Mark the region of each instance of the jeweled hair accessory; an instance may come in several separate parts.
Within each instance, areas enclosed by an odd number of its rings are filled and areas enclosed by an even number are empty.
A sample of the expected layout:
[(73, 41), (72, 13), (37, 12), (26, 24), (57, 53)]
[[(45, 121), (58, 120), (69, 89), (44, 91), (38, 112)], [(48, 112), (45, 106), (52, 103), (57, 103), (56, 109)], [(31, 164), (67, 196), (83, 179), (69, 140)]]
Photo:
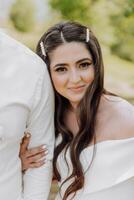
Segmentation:
[(88, 27), (86, 30), (86, 42), (89, 42), (90, 37), (90, 33)]
[(66, 42), (63, 35), (63, 34), (64, 33), (61, 31), (60, 35), (61, 33), (61, 38), (64, 43)]
[(46, 57), (46, 54), (43, 42), (41, 40), (40, 45), (41, 51), (44, 56)]

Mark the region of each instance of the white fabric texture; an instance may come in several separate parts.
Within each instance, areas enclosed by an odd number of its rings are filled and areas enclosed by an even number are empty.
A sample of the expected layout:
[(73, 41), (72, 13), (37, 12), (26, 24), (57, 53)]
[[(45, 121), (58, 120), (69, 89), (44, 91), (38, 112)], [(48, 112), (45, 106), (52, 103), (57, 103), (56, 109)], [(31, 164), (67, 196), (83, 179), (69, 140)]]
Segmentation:
[[(87, 169), (91, 161), (93, 153), (93, 146), (90, 146), (83, 150), (80, 157), (83, 167), (84, 171), (86, 171), (85, 176), (85, 183), (83, 189), (79, 190), (76, 194), (76, 196), (72, 199), (77, 200), (130, 200), (134, 200), (134, 138), (129, 138), (125, 139), (115, 140), (104, 141), (96, 144), (96, 153), (93, 162), (91, 166), (87, 171)], [(58, 159), (58, 168), (60, 172), (62, 179), (61, 183), (65, 180), (68, 175), (67, 172), (67, 167), (64, 160), (64, 153), (62, 152)], [(62, 195), (69, 184), (68, 182), (61, 188), (61, 197), (58, 193), (56, 200), (62, 199)], [(71, 170), (71, 166), (69, 155), (69, 150), (67, 153), (67, 159)], [(61, 184), (59, 182), (59, 187)], [(72, 198), (67, 198), (70, 199)]]
[[(54, 144), (54, 96), (52, 87), (48, 72), (45, 64), (39, 57), (26, 47), (5, 34), (0, 32), (0, 200), (47, 200), (49, 193), (51, 184), (52, 172), (52, 163)], [(27, 170), (22, 178), (21, 165), (19, 156), (20, 143), (25, 131), (29, 131), (32, 135), (29, 148), (35, 147), (44, 144), (46, 144), (48, 151), (47, 159), (45, 165), (39, 168), (31, 169)]]

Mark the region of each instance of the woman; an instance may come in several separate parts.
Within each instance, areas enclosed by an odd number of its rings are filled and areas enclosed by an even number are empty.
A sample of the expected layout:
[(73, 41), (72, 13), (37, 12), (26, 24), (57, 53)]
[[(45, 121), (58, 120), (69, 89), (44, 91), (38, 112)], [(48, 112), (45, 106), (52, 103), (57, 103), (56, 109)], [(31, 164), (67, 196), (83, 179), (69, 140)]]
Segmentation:
[[(41, 38), (37, 46), (37, 53), (44, 61), (47, 65), (55, 92), (55, 131), (57, 142), (55, 149), (53, 165), (54, 169), (54, 176), (59, 182), (60, 189), (56, 199), (99, 200), (132, 200), (134, 195), (133, 184), (134, 186), (134, 161), (133, 157), (134, 149), (134, 107), (124, 100), (108, 92), (104, 88), (104, 70), (101, 49), (99, 44), (96, 38), (90, 29), (80, 24), (71, 22), (57, 24), (48, 30)], [(24, 168), (34, 167), (42, 156), (34, 149), (37, 153), (30, 157), (30, 162), (26, 155), (30, 152), (24, 147), (21, 156)], [(26, 140), (23, 145), (26, 144)], [(44, 157), (47, 159), (47, 155)]]

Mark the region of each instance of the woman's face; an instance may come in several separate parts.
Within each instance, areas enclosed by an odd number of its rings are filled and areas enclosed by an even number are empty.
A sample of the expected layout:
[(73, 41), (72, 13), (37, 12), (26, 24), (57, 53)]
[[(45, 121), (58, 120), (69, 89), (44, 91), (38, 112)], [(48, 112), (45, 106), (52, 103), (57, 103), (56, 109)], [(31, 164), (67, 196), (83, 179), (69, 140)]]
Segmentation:
[(94, 79), (94, 67), (91, 55), (87, 49), (86, 48), (85, 44), (77, 42), (72, 42), (68, 43), (65, 43), (56, 48), (55, 50), (51, 52), (49, 56), (50, 58), (50, 71), (54, 87), (57, 92), (64, 97), (69, 100), (73, 107), (76, 107), (80, 101), (83, 97), (87, 89)]

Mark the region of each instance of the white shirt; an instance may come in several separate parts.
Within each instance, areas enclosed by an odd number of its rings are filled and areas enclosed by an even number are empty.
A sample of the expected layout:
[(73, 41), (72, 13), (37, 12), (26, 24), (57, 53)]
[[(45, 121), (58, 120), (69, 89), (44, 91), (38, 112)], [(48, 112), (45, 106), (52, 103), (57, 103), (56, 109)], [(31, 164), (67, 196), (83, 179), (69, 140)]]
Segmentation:
[[(101, 142), (96, 144), (96, 152), (92, 163), (90, 167), (89, 166), (92, 160), (93, 152), (93, 145), (86, 148), (81, 152), (80, 158), (85, 174), (85, 180), (84, 187), (76, 193), (75, 197), (73, 197), (73, 200), (134, 200), (134, 137), (132, 138), (123, 139), (115, 140), (110, 140)], [(63, 152), (59, 155), (58, 160), (58, 168), (61, 175), (61, 182), (59, 183), (59, 187), (65, 179), (71, 174), (72, 170), (72, 165), (70, 159), (70, 153), (68, 149), (67, 154), (67, 161), (69, 165), (69, 172), (65, 161), (64, 154), (64, 149)], [(59, 192), (55, 200), (62, 200), (62, 197), (65, 191), (72, 181), (67, 181), (61, 188), (61, 196)], [(69, 195), (68, 200), (71, 199)]]
[[(46, 66), (40, 58), (30, 50), (18, 42), (6, 35), (0, 32), (0, 200), (47, 200), (49, 194), (52, 175), (52, 163), (54, 143), (54, 100), (53, 91)], [(42, 144), (46, 144), (49, 152), (47, 158), (45, 165), (39, 168), (31, 169), (27, 170), (22, 181), (21, 164), (19, 157), (20, 143), (25, 131), (29, 131), (32, 135), (29, 148), (35, 147)]]

